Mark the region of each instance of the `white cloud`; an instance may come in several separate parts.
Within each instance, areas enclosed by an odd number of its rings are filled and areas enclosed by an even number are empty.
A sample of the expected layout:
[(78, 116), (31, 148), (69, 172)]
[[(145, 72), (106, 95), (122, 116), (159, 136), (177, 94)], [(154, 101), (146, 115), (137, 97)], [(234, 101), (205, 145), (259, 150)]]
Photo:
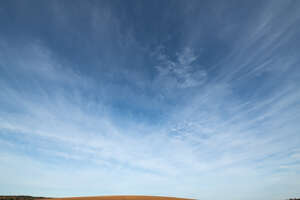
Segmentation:
[[(299, 94), (298, 81), (292, 73), (299, 58), (272, 58), (272, 47), (285, 30), (274, 35), (257, 49), (256, 45), (268, 32), (272, 17), (268, 15), (267, 21), (262, 23), (246, 37), (227, 59), (220, 61), (220, 72), (212, 83), (205, 85), (209, 73), (199, 64), (201, 61), (193, 48), (186, 47), (172, 57), (161, 47), (152, 54), (158, 61), (156, 68), (158, 75), (155, 79), (155, 88), (158, 93), (167, 89), (175, 93), (179, 89), (198, 89), (194, 96), (186, 99), (183, 105), (176, 106), (168, 115), (167, 121), (154, 127), (130, 119), (130, 126), (120, 127), (111, 113), (109, 107), (103, 100), (111, 88), (98, 92), (102, 89), (94, 82), (60, 61), (49, 49), (38, 42), (14, 48), (1, 40), (0, 69), (5, 71), (11, 82), (2, 77), (0, 81), (1, 99), (0, 123), (1, 144), (0, 155), (0, 172), (3, 177), (0, 181), (0, 191), (14, 191), (10, 188), (16, 188), (25, 194), (28, 187), (35, 188), (36, 194), (43, 195), (47, 192), (53, 195), (99, 195), (99, 187), (103, 194), (124, 193), (132, 193), (181, 196), (185, 194), (190, 197), (211, 199), (216, 198), (232, 199), (232, 193), (239, 192), (234, 199), (245, 199), (245, 193), (249, 199), (264, 199), (275, 196), (269, 192), (263, 198), (256, 193), (266, 188), (282, 198), (283, 193), (294, 194), (299, 185), (299, 164), (290, 164), (299, 160), (299, 135), (300, 127), (297, 122), (299, 118)], [(245, 99), (239, 97), (235, 89), (242, 82), (250, 84), (249, 77), (261, 76), (265, 73), (269, 74), (263, 83), (255, 85), (250, 89), (254, 94)], [(90, 98), (87, 94), (101, 92), (100, 98)], [(149, 108), (160, 106), (149, 101)], [(136, 98), (141, 94), (125, 93)], [(95, 29), (102, 21), (94, 21)], [(112, 13), (107, 13), (105, 20), (109, 20)], [(279, 189), (287, 184), (288, 190)], [(259, 94), (271, 93), (261, 98)], [(26, 153), (26, 149), (31, 149), (32, 153)], [(285, 80), (281, 73), (288, 75)], [(273, 77), (279, 78), (274, 83)], [(19, 180), (18, 184), (12, 180)]]
[(156, 56), (159, 62), (159, 63), (156, 67), (159, 73), (157, 79), (158, 83), (165, 85), (168, 89), (175, 88), (187, 88), (194, 87), (202, 85), (205, 81), (207, 75), (203, 67), (196, 62), (197, 57), (191, 48), (187, 47), (180, 52), (176, 54), (176, 60), (173, 60), (163, 53), (164, 49), (163, 47), (159, 47), (152, 55)]

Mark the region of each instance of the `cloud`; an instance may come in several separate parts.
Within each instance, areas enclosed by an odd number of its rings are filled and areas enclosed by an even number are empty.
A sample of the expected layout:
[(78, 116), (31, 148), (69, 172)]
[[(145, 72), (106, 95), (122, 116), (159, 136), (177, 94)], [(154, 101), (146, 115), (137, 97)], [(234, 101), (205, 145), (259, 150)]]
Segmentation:
[[(55, 48), (42, 40), (29, 40), (14, 43), (4, 37), (0, 41), (0, 146), (0, 173), (4, 178), (0, 180), (0, 192), (13, 194), (17, 190), (25, 194), (61, 196), (113, 194), (138, 194), (184, 196), (202, 199), (222, 198), (227, 199), (263, 199), (298, 194), (299, 182), (299, 99), (298, 58), (295, 53), (297, 49), (288, 50), (297, 32), (292, 28), (297, 22), (298, 16), (293, 12), (286, 14), (284, 26), (277, 26), (282, 15), (281, 4), (276, 4), (275, 9), (267, 5), (253, 19), (245, 22), (245, 26), (238, 26), (243, 30), (232, 29), (240, 34), (236, 41), (230, 41), (231, 51), (218, 59), (212, 66), (204, 65), (207, 49), (216, 48), (209, 45), (201, 47), (205, 31), (201, 30), (201, 36), (196, 26), (189, 29), (188, 37), (197, 35), (197, 38), (185, 38), (189, 41), (199, 40), (197, 44), (192, 44), (184, 39), (179, 47), (163, 44), (153, 47), (142, 48), (150, 44), (140, 45), (138, 35), (130, 28), (123, 35), (115, 13), (110, 10), (102, 13), (95, 8), (91, 22), (93, 32), (84, 36), (99, 36), (101, 42), (105, 40), (110, 41), (112, 36), (124, 48), (120, 50), (115, 44), (104, 45), (99, 54), (96, 50), (85, 52), (92, 59), (101, 61), (95, 63), (84, 60), (87, 64), (68, 62)], [(63, 17), (66, 21), (73, 19), (67, 14)], [(116, 35), (110, 34), (112, 29), (116, 31)], [(112, 71), (103, 66), (113, 67)], [(132, 67), (132, 63), (142, 68)], [(239, 18), (235, 23), (242, 24)], [(93, 71), (100, 64), (100, 69)]]
[(151, 53), (156, 56), (159, 62), (159, 63), (156, 67), (158, 74), (157, 81), (161, 84), (165, 85), (168, 88), (180, 88), (184, 89), (185, 88), (196, 87), (202, 85), (205, 81), (207, 75), (205, 71), (196, 61), (197, 57), (191, 48), (187, 47), (180, 52), (176, 54), (176, 58), (177, 59), (173, 60), (163, 53), (164, 49), (163, 47), (159, 47), (156, 51)]

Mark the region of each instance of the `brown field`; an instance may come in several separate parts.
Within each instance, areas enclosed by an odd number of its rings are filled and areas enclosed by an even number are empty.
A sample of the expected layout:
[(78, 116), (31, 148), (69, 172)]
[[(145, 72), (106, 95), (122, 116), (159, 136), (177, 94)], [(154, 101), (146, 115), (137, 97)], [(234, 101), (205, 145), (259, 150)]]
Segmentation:
[(47, 200), (45, 199), (52, 200), (191, 200), (193, 199), (181, 198), (172, 197), (152, 196), (144, 196), (126, 195), (121, 195), (119, 196), (99, 196), (79, 197), (73, 197), (55, 198), (51, 198), (26, 196), (0, 196), (0, 200)]
[(182, 198), (169, 197), (155, 196), (140, 196), (128, 195), (124, 196), (120, 195), (122, 196), (102, 196), (84, 197), (77, 197), (59, 198), (51, 198), (51, 200), (190, 200), (192, 199)]

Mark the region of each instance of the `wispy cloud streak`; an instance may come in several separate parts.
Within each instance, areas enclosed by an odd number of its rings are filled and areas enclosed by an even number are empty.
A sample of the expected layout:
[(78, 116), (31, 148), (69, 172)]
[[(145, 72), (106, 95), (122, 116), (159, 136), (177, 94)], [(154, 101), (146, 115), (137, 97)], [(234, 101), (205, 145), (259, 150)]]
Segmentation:
[[(116, 194), (138, 194), (184, 196), (202, 199), (222, 198), (227, 199), (248, 199), (282, 198), (299, 195), (300, 150), (299, 123), (300, 115), (299, 62), (297, 41), (299, 14), (289, 1), (285, 3), (267, 3), (252, 9), (256, 14), (249, 20), (234, 19), (231, 28), (225, 29), (207, 25), (207, 30), (189, 26), (186, 38), (175, 32), (154, 46), (134, 29), (141, 25), (127, 22), (130, 16), (104, 5), (105, 11), (88, 3), (85, 9), (94, 11), (85, 15), (92, 29), (80, 34), (93, 37), (83, 39), (92, 46), (85, 54), (90, 53), (90, 60), (78, 59), (79, 49), (75, 50), (73, 58), (83, 62), (76, 64), (67, 59), (69, 51), (64, 55), (53, 43), (31, 37), (15, 42), (4, 34), (0, 34), (0, 173), (0, 192), (13, 194), (17, 190), (25, 194), (62, 196)], [(228, 46), (228, 52), (215, 61), (208, 61), (212, 49), (218, 50), (213, 39)], [(194, 12), (192, 7), (186, 6), (181, 13), (185, 22), (191, 19), (202, 19), (199, 12)], [(223, 30), (225, 39), (231, 33), (240, 33), (233, 41), (219, 41)], [(66, 11), (61, 17), (67, 22), (72, 15)], [(128, 23), (128, 29), (122, 33), (122, 25)], [(97, 33), (104, 47), (98, 47)], [(58, 4), (54, 11), (60, 13)], [(103, 37), (113, 42), (105, 43)], [(163, 19), (173, 18), (166, 14)], [(178, 44), (171, 39), (177, 37)], [(216, 34), (211, 30), (221, 30)]]

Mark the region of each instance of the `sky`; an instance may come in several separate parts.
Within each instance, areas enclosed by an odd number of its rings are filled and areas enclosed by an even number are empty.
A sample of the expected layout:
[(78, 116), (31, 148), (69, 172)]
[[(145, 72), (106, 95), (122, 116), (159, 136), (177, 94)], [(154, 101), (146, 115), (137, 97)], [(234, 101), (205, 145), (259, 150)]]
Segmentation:
[(17, 1), (0, 1), (0, 195), (28, 195), (58, 197), (132, 194), (137, 195), (155, 195), (185, 197), (207, 200), (213, 199), (240, 200), (286, 199), (300, 196), (300, 17), (300, 1), (294, 0), (272, 1), (231, 1), (128, 0), (98, 1), (87, 0)]

